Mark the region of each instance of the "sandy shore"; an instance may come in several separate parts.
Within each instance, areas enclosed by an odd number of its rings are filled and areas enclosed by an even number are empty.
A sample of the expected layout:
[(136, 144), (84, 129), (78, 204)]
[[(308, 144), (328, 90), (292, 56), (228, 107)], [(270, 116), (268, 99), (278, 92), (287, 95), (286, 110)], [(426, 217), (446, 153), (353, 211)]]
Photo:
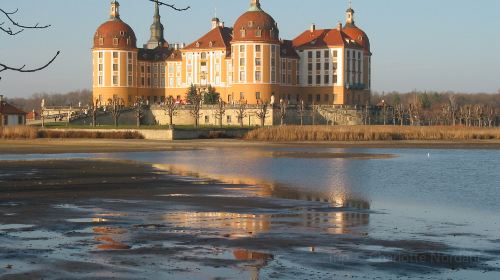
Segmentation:
[(116, 140), (94, 139), (38, 139), (36, 140), (0, 140), (0, 154), (32, 154), (37, 153), (41, 154), (62, 153), (99, 153), (122, 152), (168, 151), (187, 149), (196, 149), (212, 147), (236, 148), (256, 146), (261, 147), (320, 147), (343, 148), (410, 148), (441, 149), (500, 149), (500, 141), (494, 140), (458, 141), (382, 141), (360, 142), (314, 142), (292, 143), (272, 143), (236, 140), (206, 140), (174, 141), (170, 142), (160, 141), (136, 140)]
[(0, 161), (0, 279), (240, 279), (353, 279), (412, 279), (412, 277), (459, 270), (481, 273), (496, 269), (487, 265), (489, 258), (459, 255), (460, 248), (453, 248), (443, 242), (419, 240), (399, 240), (370, 237), (367, 231), (370, 216), (375, 214), (366, 209), (336, 208), (326, 203), (275, 198), (264, 195), (266, 191), (254, 186), (227, 184), (207, 179), (183, 177), (154, 168), (150, 165), (124, 161), (92, 160), (48, 160), (27, 162)]

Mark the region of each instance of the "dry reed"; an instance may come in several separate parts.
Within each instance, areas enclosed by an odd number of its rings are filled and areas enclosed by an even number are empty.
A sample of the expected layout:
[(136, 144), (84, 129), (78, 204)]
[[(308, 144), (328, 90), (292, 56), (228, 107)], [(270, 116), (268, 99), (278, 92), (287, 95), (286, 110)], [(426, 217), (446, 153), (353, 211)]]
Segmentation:
[(395, 126), (282, 126), (280, 127), (272, 127), (260, 128), (249, 132), (245, 137), (246, 140), (268, 141), (272, 142), (299, 141), (381, 141), (404, 140), (483, 140), (500, 139), (500, 128), (494, 128), (451, 127), (445, 126), (423, 127)]
[(74, 130), (76, 131), (54, 130), (44, 130), (29, 126), (11, 126), (7, 127), (0, 127), (0, 138), (5, 139), (26, 139), (49, 138), (68, 139), (70, 138), (75, 139), (79, 138), (86, 139), (144, 139), (143, 135), (135, 131), (112, 131), (108, 132), (94, 131), (90, 130), (86, 131)]

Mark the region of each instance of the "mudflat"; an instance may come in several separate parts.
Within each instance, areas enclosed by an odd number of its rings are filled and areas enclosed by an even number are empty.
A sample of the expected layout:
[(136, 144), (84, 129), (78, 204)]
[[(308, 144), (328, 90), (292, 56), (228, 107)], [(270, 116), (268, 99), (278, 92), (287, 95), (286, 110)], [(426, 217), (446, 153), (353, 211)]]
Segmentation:
[(339, 207), (319, 201), (284, 199), (268, 196), (265, 187), (224, 183), (210, 179), (179, 176), (142, 163), (101, 159), (88, 160), (0, 161), (0, 279), (265, 279), (273, 278), (290, 279), (405, 279), (460, 270), (479, 274), (500, 270), (490, 265), (491, 258), (460, 254), (460, 249), (439, 241), (383, 239), (369, 236), (366, 230), (371, 210), (361, 208)]

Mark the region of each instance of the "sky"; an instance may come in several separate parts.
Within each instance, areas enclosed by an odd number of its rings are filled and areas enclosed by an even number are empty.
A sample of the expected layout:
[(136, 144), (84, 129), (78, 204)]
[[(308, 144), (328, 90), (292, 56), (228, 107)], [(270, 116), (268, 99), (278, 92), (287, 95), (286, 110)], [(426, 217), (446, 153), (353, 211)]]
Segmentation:
[[(352, 0), (355, 11), (356, 24), (368, 34), (372, 48), (372, 80), (373, 90), (378, 92), (423, 90), (500, 93), (500, 36), (498, 32), (500, 25), (500, 1), (496, 0), (376, 0)], [(0, 8), (8, 10), (19, 8), (17, 19), (26, 24), (40, 23), (53, 25), (47, 30), (27, 30), (14, 37), (0, 33), (0, 62), (16, 66), (24, 65), (35, 66), (43, 64), (60, 49), (61, 55), (47, 70), (31, 74), (22, 74), (10, 72), (0, 73), (0, 94), (12, 97), (23, 97), (39, 92), (62, 93), (74, 90), (91, 88), (91, 52), (93, 35), (98, 26), (109, 18), (109, 0), (18, 0), (0, 2)], [(215, 14), (230, 27), (240, 15), (248, 9), (250, 0), (169, 0), (180, 7), (190, 5), (191, 9), (185, 12), (179, 12), (163, 7), (161, 11), (167, 41), (191, 43), (209, 31), (211, 19)], [(345, 11), (348, 6), (348, 0), (261, 0), (263, 9), (276, 19), (282, 39), (293, 39), (314, 23), (319, 28), (334, 28), (339, 21), (345, 22)], [(154, 5), (146, 0), (119, 0), (121, 7), (121, 18), (135, 30), (139, 47), (148, 40)]]

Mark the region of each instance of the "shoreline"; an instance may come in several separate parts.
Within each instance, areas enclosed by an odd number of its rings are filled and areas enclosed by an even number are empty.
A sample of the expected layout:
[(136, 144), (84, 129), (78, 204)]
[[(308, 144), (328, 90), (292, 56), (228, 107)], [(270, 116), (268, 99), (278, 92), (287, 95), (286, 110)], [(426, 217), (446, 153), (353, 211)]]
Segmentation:
[(304, 147), (312, 148), (316, 147), (321, 148), (375, 148), (386, 149), (390, 148), (413, 149), (500, 149), (500, 140), (480, 140), (458, 141), (385, 141), (349, 142), (266, 142), (226, 139), (204, 140), (163, 141), (141, 140), (94, 139), (93, 139), (37, 139), (33, 140), (0, 140), (0, 154), (50, 154), (73, 153), (97, 153), (132, 152), (175, 151), (214, 148), (273, 147), (287, 147), (291, 148)]

